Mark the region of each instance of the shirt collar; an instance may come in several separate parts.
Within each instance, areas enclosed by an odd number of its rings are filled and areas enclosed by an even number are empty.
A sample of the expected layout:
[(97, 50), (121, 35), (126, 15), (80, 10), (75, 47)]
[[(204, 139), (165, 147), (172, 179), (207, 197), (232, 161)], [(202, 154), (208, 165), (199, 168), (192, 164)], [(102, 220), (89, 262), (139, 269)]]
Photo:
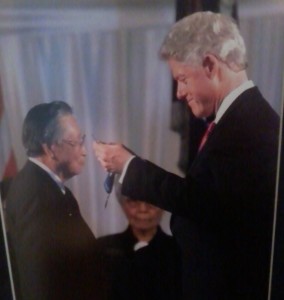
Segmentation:
[(57, 175), (44, 164), (37, 159), (32, 157), (29, 157), (28, 159), (35, 164), (45, 171), (46, 171), (59, 187), (62, 193), (64, 194), (66, 193), (65, 188), (65, 187), (62, 181), (59, 177), (58, 175)]
[(215, 123), (217, 124), (221, 118), (227, 110), (231, 105), (238, 97), (240, 95), (245, 91), (250, 88), (254, 87), (254, 83), (250, 80), (248, 80), (232, 91), (225, 97), (220, 106), (217, 112), (214, 122)]

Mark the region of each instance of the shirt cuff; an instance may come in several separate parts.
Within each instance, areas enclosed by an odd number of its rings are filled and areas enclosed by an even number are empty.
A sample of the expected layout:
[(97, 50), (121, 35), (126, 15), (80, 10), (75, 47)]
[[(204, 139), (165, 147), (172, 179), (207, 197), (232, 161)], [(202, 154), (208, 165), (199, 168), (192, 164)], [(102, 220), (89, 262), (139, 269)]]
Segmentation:
[(122, 184), (126, 173), (130, 162), (131, 162), (134, 157), (135, 159), (135, 157), (133, 154), (126, 162), (124, 166), (120, 177), (118, 182), (121, 184)]

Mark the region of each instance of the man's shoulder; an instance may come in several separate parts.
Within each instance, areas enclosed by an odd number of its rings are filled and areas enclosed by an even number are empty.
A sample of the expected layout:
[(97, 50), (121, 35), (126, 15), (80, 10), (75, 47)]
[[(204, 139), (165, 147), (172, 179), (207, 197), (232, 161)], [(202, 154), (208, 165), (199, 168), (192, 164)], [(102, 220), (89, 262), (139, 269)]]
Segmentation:
[(27, 194), (33, 193), (33, 188), (37, 182), (38, 177), (31, 171), (29, 166), (29, 162), (27, 162), (24, 166), (14, 177), (11, 182), (10, 188), (9, 189), (8, 198), (14, 197), (18, 195), (18, 194), (24, 196)]
[[(28, 207), (33, 207), (34, 210), (35, 208), (34, 204), (36, 200), (37, 206), (41, 204), (46, 203), (45, 199), (50, 199), (50, 195), (55, 194), (56, 192), (56, 185), (52, 181), (49, 175), (44, 171), (34, 164), (28, 161), (24, 166), (13, 179), (8, 191), (6, 203), (8, 211), (19, 211), (24, 210)], [(37, 200), (41, 199), (41, 201)]]
[(255, 117), (267, 119), (270, 119), (275, 122), (279, 122), (279, 117), (275, 110), (272, 107), (269, 102), (263, 96), (257, 87), (253, 87), (243, 92), (235, 101), (228, 110), (228, 115), (232, 114), (233, 115), (240, 115), (241, 118), (243, 118), (251, 116), (252, 117), (248, 121), (256, 122)]
[[(278, 138), (278, 135), (280, 120), (279, 116), (266, 99), (261, 94), (257, 87), (252, 88), (247, 90), (240, 95), (228, 109), (217, 124), (216, 126), (215, 135), (219, 137), (218, 141), (220, 140), (230, 142), (231, 139), (228, 137), (241, 138), (243, 142), (247, 139), (252, 141), (254, 136), (258, 140), (262, 140), (268, 137)], [(219, 134), (216, 134), (218, 130)]]
[(23, 195), (26, 193), (30, 194), (31, 193), (41, 186), (43, 182), (45, 182), (48, 178), (48, 174), (47, 174), (37, 166), (31, 162), (27, 161), (23, 168), (16, 175), (13, 179), (10, 188), (12, 192), (18, 192), (22, 194)]

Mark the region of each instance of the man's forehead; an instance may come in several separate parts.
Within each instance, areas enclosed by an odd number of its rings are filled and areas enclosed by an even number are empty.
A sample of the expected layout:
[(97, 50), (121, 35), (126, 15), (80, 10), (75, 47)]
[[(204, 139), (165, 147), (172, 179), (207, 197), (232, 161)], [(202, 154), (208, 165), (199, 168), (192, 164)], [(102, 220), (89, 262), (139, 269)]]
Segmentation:
[(60, 123), (61, 129), (65, 131), (63, 132), (66, 134), (72, 135), (70, 134), (77, 135), (81, 135), (81, 131), (78, 124), (76, 119), (74, 115), (64, 115), (66, 116), (62, 116), (59, 121)]
[(169, 61), (168, 59), (168, 64), (172, 73), (172, 74), (174, 78), (178, 78), (179, 76), (183, 76), (192, 69), (193, 69), (193, 66), (188, 63), (180, 62), (176, 60), (172, 59), (170, 59)]

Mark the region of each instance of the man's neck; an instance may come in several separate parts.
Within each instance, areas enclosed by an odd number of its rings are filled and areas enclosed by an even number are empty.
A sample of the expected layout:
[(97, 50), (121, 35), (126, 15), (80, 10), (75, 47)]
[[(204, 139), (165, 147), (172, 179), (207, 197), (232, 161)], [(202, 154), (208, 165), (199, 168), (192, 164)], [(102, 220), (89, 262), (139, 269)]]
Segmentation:
[(224, 68), (221, 76), (222, 76), (220, 80), (221, 84), (220, 93), (218, 97), (219, 101), (216, 102), (215, 109), (215, 115), (226, 96), (241, 85), (248, 80), (247, 74), (245, 70), (242, 70), (237, 72), (232, 70), (228, 68)]
[(63, 182), (65, 181), (63, 177), (57, 172), (55, 163), (54, 163), (52, 159), (46, 156), (40, 156), (32, 158), (37, 161), (41, 164), (45, 166), (45, 168), (46, 168), (58, 178), (61, 182)]
[(136, 229), (132, 227), (133, 228), (131, 228), (134, 235), (137, 239), (139, 241), (143, 241), (147, 242), (151, 241), (157, 232), (157, 227), (156, 227), (149, 229), (146, 230)]

